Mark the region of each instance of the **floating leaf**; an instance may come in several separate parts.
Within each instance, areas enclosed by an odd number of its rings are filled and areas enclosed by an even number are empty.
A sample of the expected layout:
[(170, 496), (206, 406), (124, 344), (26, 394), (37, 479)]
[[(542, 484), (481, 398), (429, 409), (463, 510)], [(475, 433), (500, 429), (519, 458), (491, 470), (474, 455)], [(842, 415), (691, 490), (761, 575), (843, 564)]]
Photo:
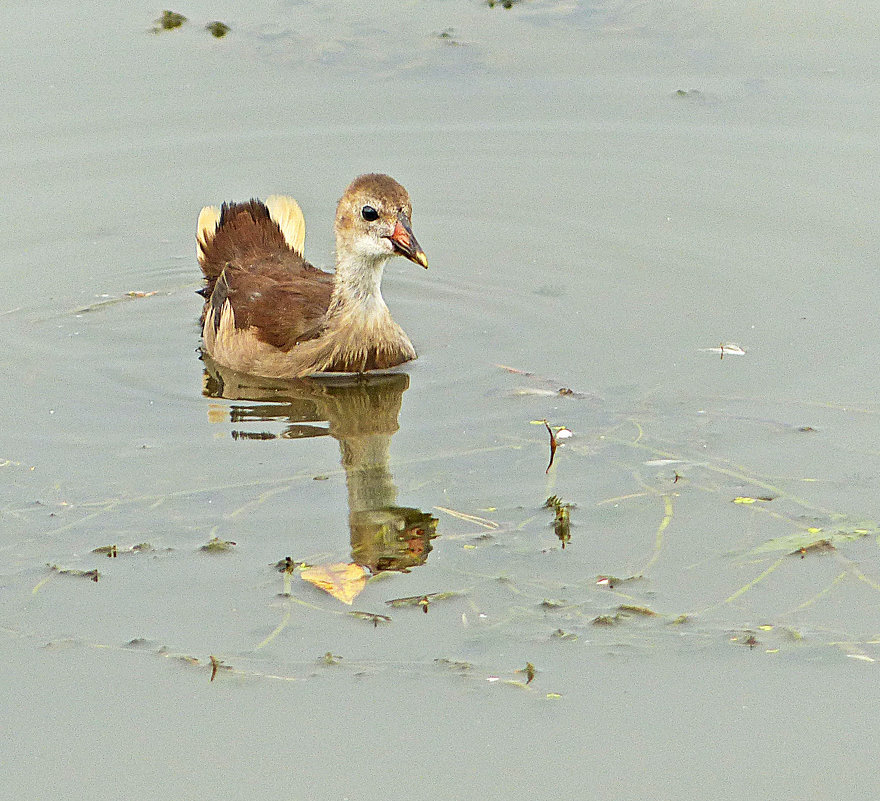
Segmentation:
[(333, 563), (329, 564), (318, 565), (304, 569), (300, 574), (301, 578), (323, 590), (344, 603), (351, 605), (353, 601), (363, 590), (367, 580), (367, 570), (362, 566), (356, 563)]

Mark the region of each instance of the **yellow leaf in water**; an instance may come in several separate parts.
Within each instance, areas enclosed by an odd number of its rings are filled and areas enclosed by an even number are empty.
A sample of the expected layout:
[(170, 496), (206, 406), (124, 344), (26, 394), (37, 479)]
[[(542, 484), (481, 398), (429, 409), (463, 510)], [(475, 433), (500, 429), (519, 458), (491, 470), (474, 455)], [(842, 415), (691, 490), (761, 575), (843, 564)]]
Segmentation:
[(351, 605), (353, 601), (361, 592), (366, 584), (367, 572), (363, 566), (353, 563), (330, 563), (332, 564), (316, 565), (300, 571), (301, 577), (346, 604)]
[(752, 504), (756, 503), (757, 499), (749, 497), (741, 496), (734, 498), (733, 502), (739, 504)]

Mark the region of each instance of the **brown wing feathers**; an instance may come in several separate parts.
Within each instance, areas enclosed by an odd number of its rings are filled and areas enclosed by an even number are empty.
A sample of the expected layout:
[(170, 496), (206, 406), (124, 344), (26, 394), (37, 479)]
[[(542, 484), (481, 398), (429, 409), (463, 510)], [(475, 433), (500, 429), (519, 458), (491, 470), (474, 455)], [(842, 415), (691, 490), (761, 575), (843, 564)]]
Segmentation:
[(272, 219), (266, 206), (258, 200), (251, 200), (245, 203), (224, 203), (220, 209), (219, 220), (213, 233), (208, 232), (201, 247), (202, 255), (199, 261), (206, 279), (210, 283), (217, 279), (227, 264), (244, 265), (269, 256), (277, 256), (279, 252), (288, 251), (289, 247), (280, 228)]
[(207, 283), (202, 293), (207, 299), (203, 316), (211, 315), (215, 330), (219, 329), (224, 304), (228, 301), (234, 313), (236, 329), (251, 329), (260, 340), (283, 350), (288, 350), (303, 338), (315, 336), (329, 304), (334, 277), (311, 266), (292, 247), (264, 204), (256, 199), (245, 203), (224, 204), (220, 209), (215, 231), (206, 230), (199, 238), (200, 262)]

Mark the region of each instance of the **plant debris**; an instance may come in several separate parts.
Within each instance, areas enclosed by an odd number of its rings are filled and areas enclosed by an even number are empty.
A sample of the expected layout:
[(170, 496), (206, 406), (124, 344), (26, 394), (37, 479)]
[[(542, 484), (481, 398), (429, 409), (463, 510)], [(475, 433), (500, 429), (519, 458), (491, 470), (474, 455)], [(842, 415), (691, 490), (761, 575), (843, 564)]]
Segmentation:
[(71, 568), (62, 568), (57, 565), (49, 563), (47, 566), (52, 571), (62, 575), (80, 578), (87, 578), (97, 583), (101, 575), (97, 569), (87, 570), (83, 570)]
[(444, 658), (435, 658), (434, 663), (449, 669), (462, 672), (467, 671), (472, 669), (472, 664), (468, 662), (451, 660)]
[(312, 566), (311, 564), (303, 560), (292, 559), (289, 555), (275, 564), (274, 567), (280, 572), (285, 573), (292, 573), (296, 568), (301, 570)]
[(210, 681), (213, 682), (219, 670), (232, 670), (231, 666), (225, 665), (222, 660), (219, 659), (212, 655), (209, 656), (211, 667), (211, 674)]
[(447, 28), (435, 34), (435, 38), (440, 39), (445, 44), (449, 46), (462, 46), (463, 43), (456, 38), (455, 31), (453, 28)]
[(741, 347), (734, 343), (722, 343), (718, 347), (708, 348), (700, 348), (700, 352), (719, 354), (721, 359), (726, 355), (742, 356), (746, 355), (746, 351)]
[(527, 662), (525, 667), (517, 670), (516, 673), (523, 674), (523, 673), (527, 676), (526, 684), (530, 684), (534, 680), (536, 673), (535, 667), (531, 662)]
[(385, 602), (388, 605), (394, 607), (417, 606), (421, 606), (427, 615), (429, 605), (434, 601), (448, 599), (459, 594), (455, 592), (445, 592), (443, 593), (436, 593), (392, 599)]
[(155, 21), (155, 26), (152, 30), (153, 33), (178, 29), (188, 20), (184, 15), (168, 10), (164, 10), (160, 18)]
[(392, 618), (388, 616), (380, 614), (361, 611), (352, 611), (347, 614), (353, 617), (364, 620), (371, 621), (376, 629), (380, 623), (392, 623)]
[(120, 549), (117, 545), (111, 545), (103, 546), (93, 549), (92, 553), (105, 555), (109, 558), (115, 558), (120, 555), (127, 555), (144, 552), (149, 552), (154, 550), (152, 546), (148, 543), (144, 542), (125, 548)]
[(553, 509), (555, 517), (554, 520), (554, 531), (561, 543), (564, 550), (571, 538), (570, 527), (570, 509), (575, 508), (573, 504), (565, 503), (557, 496), (553, 495), (546, 500), (543, 507)]
[(807, 554), (824, 553), (837, 550), (830, 539), (824, 538), (815, 541), (790, 552), (788, 556), (799, 556), (802, 560)]
[(227, 25), (220, 21), (214, 21), (206, 25), (206, 30), (208, 30), (214, 38), (222, 38), (232, 29)]
[(212, 553), (217, 553), (231, 550), (237, 543), (233, 541), (227, 541), (215, 536), (207, 543), (200, 547), (201, 551)]
[(557, 439), (546, 418), (543, 422), (549, 434), (550, 440), (549, 444), (550, 450), (550, 456), (548, 465), (545, 471), (546, 475), (549, 471), (553, 464), (558, 444)]
[(628, 615), (637, 615), (647, 617), (653, 617), (659, 614), (645, 606), (625, 604), (618, 607), (618, 613), (625, 616)]
[(635, 581), (642, 580), (644, 577), (640, 575), (636, 575), (623, 578), (607, 575), (599, 575), (596, 580), (596, 584), (600, 586), (605, 586), (612, 590), (618, 585)]

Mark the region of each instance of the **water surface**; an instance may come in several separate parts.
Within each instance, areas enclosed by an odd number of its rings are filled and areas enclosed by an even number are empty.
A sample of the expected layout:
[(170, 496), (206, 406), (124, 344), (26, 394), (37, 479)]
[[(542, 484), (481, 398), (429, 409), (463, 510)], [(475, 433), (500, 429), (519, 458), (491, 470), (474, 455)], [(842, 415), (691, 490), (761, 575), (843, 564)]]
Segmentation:
[[(862, 797), (877, 768), (864, 754), (877, 697), (879, 412), (871, 339), (876, 317), (877, 98), (870, 8), (781, 2), (759, 11), (745, 2), (710, 11), (691, 4), (521, 2), (508, 9), (471, 0), (425, 4), (191, 3), (181, 30), (150, 33), (160, 10), (141, 3), (111, 9), (83, 3), (6, 4), (0, 62), (7, 191), (1, 197), (3, 367), (0, 646), (8, 672), (4, 705), (15, 724), (2, 749), (10, 796), (238, 797), (289, 793), (306, 798), (553, 797), (603, 793), (645, 797)], [(199, 357), (194, 224), (201, 205), (282, 192), (296, 196), (308, 219), (307, 256), (330, 267), (334, 201), (357, 173), (388, 171), (410, 190), (416, 234), (431, 260), (428, 273), (398, 259), (386, 272), (385, 298), (422, 355), (387, 392), (255, 389), (209, 375)], [(286, 558), (318, 565), (353, 562), (384, 568), (349, 607), (292, 573), (287, 584), (275, 564)], [(552, 494), (573, 507), (564, 549), (543, 502)], [(550, 468), (545, 420), (573, 431)], [(221, 40), (203, 30), (215, 18), (233, 29)], [(236, 544), (219, 553), (201, 550), (214, 537)], [(742, 346), (745, 356), (709, 352), (721, 344)], [(348, 615), (351, 610), (391, 617), (391, 623)], [(92, 551), (116, 544), (116, 559)]]

